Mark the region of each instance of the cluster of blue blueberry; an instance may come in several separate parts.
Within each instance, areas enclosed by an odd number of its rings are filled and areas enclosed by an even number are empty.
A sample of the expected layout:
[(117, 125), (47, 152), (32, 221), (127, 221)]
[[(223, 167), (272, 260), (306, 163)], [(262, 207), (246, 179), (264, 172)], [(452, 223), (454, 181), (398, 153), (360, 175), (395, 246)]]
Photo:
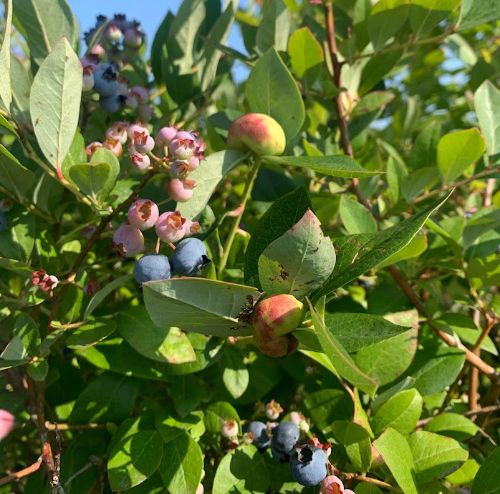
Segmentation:
[(179, 241), (170, 261), (167, 256), (159, 254), (148, 254), (140, 258), (135, 265), (134, 270), (135, 279), (139, 283), (170, 278), (173, 272), (180, 275), (187, 276), (194, 276), (199, 275), (201, 271), (210, 261), (207, 255), (206, 249), (202, 241), (196, 238), (187, 238)]
[(309, 444), (297, 445), (300, 435), (300, 431), (296, 424), (287, 421), (283, 421), (272, 429), (270, 436), (267, 426), (263, 422), (257, 421), (253, 421), (248, 425), (247, 432), (251, 434), (253, 444), (262, 452), (270, 446), (272, 455), (275, 460), (281, 463), (289, 462), (293, 478), (299, 483), (304, 486), (315, 486), (320, 484), (325, 478), (327, 474), (328, 455), (321, 447)]
[(99, 102), (102, 109), (107, 112), (112, 113), (119, 111), (123, 106), (127, 99), (126, 95), (119, 91), (118, 74), (117, 67), (112, 63), (100, 63), (92, 74), (94, 83), (93, 87), (98, 94), (100, 95)]

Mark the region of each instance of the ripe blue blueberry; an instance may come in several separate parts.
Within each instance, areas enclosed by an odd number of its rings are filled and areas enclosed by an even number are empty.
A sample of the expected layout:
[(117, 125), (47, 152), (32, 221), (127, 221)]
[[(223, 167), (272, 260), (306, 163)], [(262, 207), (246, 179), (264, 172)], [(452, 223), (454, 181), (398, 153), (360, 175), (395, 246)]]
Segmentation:
[(274, 460), (280, 463), (285, 463), (289, 461), (289, 457), (288, 453), (285, 453), (281, 451), (277, 450), (273, 447), (271, 445), (271, 450), (272, 456)]
[(279, 453), (289, 454), (292, 450), (299, 438), (300, 432), (298, 428), (293, 422), (284, 421), (277, 425), (273, 430), (271, 445), (273, 450)]
[(252, 442), (259, 450), (263, 450), (267, 448), (270, 444), (270, 438), (267, 433), (267, 429), (266, 425), (262, 422), (258, 421), (252, 421), (248, 426), (247, 432), (253, 434)]
[(199, 274), (201, 271), (210, 261), (207, 256), (207, 252), (203, 243), (203, 242), (195, 238), (185, 238), (176, 245), (176, 249), (172, 257), (172, 265), (175, 272), (181, 275), (192, 276)]
[(0, 232), (7, 230), (8, 226), (8, 222), (7, 217), (3, 211), (0, 211)]
[(112, 94), (111, 96), (105, 97), (101, 96), (99, 101), (101, 108), (105, 111), (109, 113), (114, 113), (118, 111), (123, 107), (126, 97), (122, 95), (118, 94)]
[(108, 97), (115, 94), (118, 87), (117, 77), (118, 73), (116, 68), (113, 64), (107, 63), (101, 63), (97, 68), (94, 73), (94, 88), (100, 95), (104, 97)]
[(327, 463), (328, 459), (326, 453), (321, 449), (315, 446), (309, 445), (304, 445), (293, 454), (290, 461), (291, 472), (294, 479), (303, 486), (315, 486), (321, 483), (327, 475)]
[(138, 283), (142, 283), (154, 280), (161, 280), (170, 278), (171, 274), (171, 269), (168, 257), (157, 254), (150, 254), (144, 256), (137, 261), (134, 268), (134, 277)]

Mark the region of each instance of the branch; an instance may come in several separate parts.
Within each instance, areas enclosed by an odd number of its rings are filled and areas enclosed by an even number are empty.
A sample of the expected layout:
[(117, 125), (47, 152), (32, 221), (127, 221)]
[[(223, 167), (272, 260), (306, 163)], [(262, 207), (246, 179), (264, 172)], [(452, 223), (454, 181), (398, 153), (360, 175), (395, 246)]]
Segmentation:
[(40, 456), (35, 463), (17, 472), (12, 473), (0, 478), (0, 486), (7, 484), (13, 481), (17, 481), (35, 472), (40, 468), (42, 461), (42, 456)]

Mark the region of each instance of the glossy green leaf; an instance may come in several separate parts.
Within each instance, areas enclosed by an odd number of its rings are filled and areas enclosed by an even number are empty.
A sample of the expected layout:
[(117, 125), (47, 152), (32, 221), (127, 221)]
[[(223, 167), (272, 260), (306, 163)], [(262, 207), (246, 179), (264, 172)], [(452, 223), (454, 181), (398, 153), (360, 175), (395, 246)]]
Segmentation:
[(490, 81), (484, 81), (482, 85), (477, 89), (474, 95), (474, 104), (480, 127), (485, 140), (489, 156), (500, 153), (500, 90), (493, 85)]
[(29, 99), (32, 82), (32, 76), (27, 66), (27, 62), (22, 60), (13, 54), (11, 52), (10, 69), (10, 80), (16, 83), (11, 87), (12, 95), (11, 113), (15, 120), (21, 124), (31, 126), (31, 121), (29, 107)]
[(269, 473), (263, 457), (253, 445), (242, 445), (224, 456), (217, 468), (215, 475), (212, 492), (214, 494), (225, 494), (232, 492), (263, 494), (268, 491), (270, 483)]
[(30, 192), (34, 187), (35, 178), (34, 174), (20, 163), (15, 156), (10, 153), (1, 143), (0, 145), (0, 184), (12, 194), (20, 201), (22, 201), (28, 197)]
[(482, 156), (485, 150), (485, 142), (482, 136), (478, 130), (474, 128), (473, 129), (461, 130), (449, 133), (442, 137), (438, 144), (438, 166), (442, 177), (445, 182), (451, 182), (461, 175)]
[(372, 418), (371, 422), (375, 435), (379, 434), (389, 427), (403, 434), (413, 431), (422, 412), (423, 401), (421, 396), (416, 389), (410, 389), (399, 392), (390, 398), (380, 407)]
[(24, 212), (11, 220), (9, 228), (0, 233), (0, 256), (27, 263), (31, 257), (35, 244), (35, 238), (36, 232), (34, 215), (28, 212)]
[(251, 329), (244, 323), (238, 321), (239, 314), (248, 302), (247, 297), (257, 298), (258, 292), (256, 288), (219, 281), (200, 278), (175, 278), (173, 279), (148, 282), (143, 285), (144, 300), (146, 308), (153, 322), (160, 327), (179, 327), (186, 331), (193, 331), (208, 335), (221, 336), (243, 336), (251, 334)]
[(425, 425), (424, 430), (431, 432), (443, 434), (461, 441), (467, 439), (476, 435), (479, 430), (478, 426), (468, 418), (455, 413), (443, 413), (434, 417)]
[(179, 364), (196, 361), (196, 355), (191, 343), (187, 337), (180, 329), (171, 327), (158, 327), (149, 319), (147, 311), (142, 307), (132, 307), (124, 311), (118, 312), (117, 322), (120, 333), (133, 349), (142, 355), (150, 359), (171, 364)]
[(265, 53), (268, 49), (273, 48), (277, 51), (286, 51), (290, 28), (290, 14), (283, 0), (269, 0), (263, 4), (262, 15), (262, 19), (257, 30), (256, 37), (256, 47), (260, 53)]
[(356, 423), (347, 421), (335, 421), (332, 425), (332, 433), (336, 440), (345, 447), (348, 456), (351, 463), (356, 470), (362, 472), (367, 472), (370, 466), (372, 457), (371, 445), (369, 433), (361, 426)]
[(484, 463), (478, 471), (473, 483), (472, 486), (471, 494), (496, 494), (500, 493), (500, 446), (497, 446), (493, 451), (486, 459)]
[(159, 434), (155, 431), (141, 431), (119, 441), (110, 453), (107, 465), (108, 477), (111, 488), (115, 491), (121, 491), (129, 489), (142, 483), (154, 473), (158, 468), (162, 459), (163, 447), (163, 443)]
[(494, 20), (500, 18), (499, 9), (500, 5), (498, 0), (465, 0), (462, 4), (461, 20), (459, 26), (459, 30), (462, 31), (467, 30), (471, 28)]
[(174, 440), (185, 433), (189, 433), (193, 437), (200, 436), (205, 432), (204, 415), (202, 411), (195, 411), (190, 413), (183, 417), (179, 417), (172, 411), (171, 407), (163, 407), (159, 413), (155, 416), (155, 424), (156, 428), (160, 434), (164, 443), (167, 444)]
[(12, 99), (12, 95), (10, 73), (11, 51), (11, 40), (12, 18), (12, 12), (13, 8), (12, 4), (12, 0), (7, 0), (5, 3), (5, 13), (6, 15), (5, 22), (3, 26), (3, 37), (0, 52), (0, 65), (2, 68), (0, 71), (0, 98), (7, 110), (9, 112)]
[(332, 428), (335, 420), (344, 419), (351, 419), (353, 414), (353, 405), (352, 401), (345, 391), (337, 389), (322, 389), (311, 393), (305, 398), (304, 403), (308, 416), (312, 419), (316, 427), (327, 435), (332, 433)]
[(366, 170), (349, 157), (342, 155), (335, 155), (333, 156), (264, 156), (263, 160), (270, 163), (282, 166), (289, 166), (308, 169), (324, 175), (345, 178), (361, 178), (379, 174), (382, 172)]
[(371, 10), (368, 20), (368, 34), (375, 50), (383, 48), (387, 41), (398, 33), (404, 24), (408, 16), (409, 10), (409, 4), (404, 0), (380, 0)]
[(87, 195), (96, 201), (105, 197), (108, 190), (107, 186), (112, 180), (112, 171), (110, 165), (106, 163), (87, 163), (85, 164), (77, 164), (72, 166), (69, 172), (69, 176), (72, 182), (76, 184), (80, 191)]
[(371, 214), (362, 204), (346, 195), (342, 195), (340, 200), (339, 213), (341, 219), (346, 229), (350, 234), (367, 233), (375, 233), (377, 230), (377, 223)]
[(414, 469), (417, 482), (422, 483), (445, 475), (457, 467), (457, 464), (464, 462), (468, 457), (468, 452), (464, 446), (454, 439), (430, 432), (426, 431), (417, 431), (410, 436), (409, 442), (413, 457), (414, 463)]
[(66, 345), (71, 348), (85, 348), (93, 345), (106, 338), (116, 330), (117, 324), (113, 319), (107, 319), (101, 318), (99, 319), (91, 319), (84, 324), (71, 331), (71, 332), (66, 339)]
[(0, 359), (11, 361), (26, 361), (37, 354), (41, 341), (38, 327), (32, 318), (25, 314), (21, 314), (17, 319), (14, 326), (12, 337), (5, 347), (0, 355)]
[(245, 254), (245, 282), (259, 287), (258, 276), (258, 259), (267, 246), (282, 235), (294, 225), (303, 217), (307, 210), (312, 207), (309, 196), (306, 189), (301, 187), (287, 194), (275, 201), (261, 218), (257, 226), (253, 232)]
[(324, 353), (325, 353), (338, 373), (349, 382), (363, 391), (372, 396), (374, 395), (378, 385), (374, 380), (365, 374), (358, 368), (353, 360), (333, 334), (329, 331), (315, 307), (308, 300), (311, 316), (315, 331)]
[(77, 128), (82, 88), (82, 65), (65, 37), (54, 47), (50, 54), (43, 62), (34, 79), (30, 95), (30, 111), (33, 128), (41, 149), (49, 163), (61, 174), (61, 166), (73, 140)]
[(322, 48), (320, 44), (314, 36), (310, 29), (306, 26), (293, 32), (288, 41), (288, 52), (292, 69), (297, 77), (302, 78), (306, 75), (309, 70), (323, 63), (324, 57)]
[(119, 288), (125, 286), (127, 282), (131, 280), (132, 276), (128, 274), (116, 278), (98, 291), (94, 294), (85, 310), (84, 317), (85, 318), (89, 317), (98, 306), (102, 303), (104, 299), (114, 291)]
[(199, 445), (191, 438), (189, 434), (182, 432), (179, 436), (164, 446), (163, 457), (159, 471), (163, 481), (169, 492), (183, 494), (195, 494), (202, 475), (203, 465), (203, 456)]
[(230, 403), (219, 401), (221, 402), (213, 402), (207, 406), (204, 412), (204, 420), (207, 431), (212, 434), (220, 435), (223, 423), (227, 420), (233, 420), (240, 423), (239, 415), (234, 407)]
[(376, 266), (406, 246), (420, 230), (432, 213), (441, 207), (451, 194), (450, 193), (427, 209), (409, 218), (394, 226), (379, 232), (368, 241), (357, 245), (357, 256), (351, 264), (340, 270), (336, 270), (323, 286), (312, 295), (313, 299), (316, 300), (323, 295), (325, 295), (353, 280), (367, 271)]
[(75, 46), (79, 36), (77, 23), (72, 13), (70, 8), (65, 0), (14, 0), (14, 21), (18, 29), (23, 35), (28, 34), (25, 38), (28, 44), (31, 55), (35, 60), (37, 64), (41, 64), (44, 58), (55, 49), (62, 36), (67, 38), (71, 46)]
[(208, 156), (206, 160), (202, 161), (199, 167), (189, 175), (189, 178), (196, 181), (196, 186), (193, 192), (193, 196), (189, 201), (177, 204), (177, 209), (185, 218), (193, 218), (200, 214), (207, 204), (214, 191), (221, 180), (226, 175), (236, 166), (246, 159), (247, 155), (242, 152), (231, 150), (214, 153)]
[(249, 107), (252, 112), (263, 113), (272, 117), (282, 126), (288, 143), (297, 135), (302, 127), (305, 117), (304, 104), (296, 83), (275, 49), (269, 49), (258, 61), (254, 66), (246, 83), (245, 92)]
[(430, 33), (434, 28), (447, 19), (460, 8), (461, 0), (413, 0), (410, 5), (409, 18), (410, 24), (413, 31), (416, 35), (421, 37)]
[(324, 236), (319, 221), (312, 211), (308, 209), (302, 218), (286, 232), (267, 246), (259, 258), (259, 278), (262, 288), (268, 295), (282, 293), (289, 293), (300, 299), (322, 285), (325, 280), (330, 276), (334, 268), (336, 257), (334, 248), (330, 239)]
[(226, 347), (221, 360), (222, 374), (222, 379), (225, 387), (232, 397), (236, 399), (240, 398), (245, 392), (248, 387), (250, 378), (248, 369), (244, 362), (244, 355), (236, 349), (230, 347)]
[(412, 452), (406, 438), (401, 433), (389, 428), (374, 442), (374, 446), (381, 456), (404, 494), (418, 494), (413, 475), (414, 466), (413, 461)]

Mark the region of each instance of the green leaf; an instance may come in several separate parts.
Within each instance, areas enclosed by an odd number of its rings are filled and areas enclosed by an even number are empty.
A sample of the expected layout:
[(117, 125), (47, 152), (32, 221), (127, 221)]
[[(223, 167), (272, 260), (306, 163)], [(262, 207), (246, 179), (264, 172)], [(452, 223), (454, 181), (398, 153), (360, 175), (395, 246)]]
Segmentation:
[(383, 267), (395, 264), (401, 261), (418, 257), (426, 250), (428, 246), (427, 235), (421, 231), (411, 240), (409, 244), (399, 251), (387, 259), (378, 266)]
[(346, 229), (350, 234), (367, 233), (375, 233), (377, 230), (377, 224), (375, 220), (368, 210), (361, 204), (357, 201), (350, 198), (346, 195), (342, 195), (340, 200), (339, 213), (341, 219)]
[(336, 440), (345, 447), (349, 459), (356, 471), (367, 472), (370, 467), (372, 456), (370, 437), (368, 432), (361, 426), (356, 423), (345, 421), (335, 421), (332, 425), (332, 433)]
[(215, 78), (219, 61), (222, 55), (222, 51), (218, 47), (225, 44), (229, 35), (234, 19), (234, 15), (235, 11), (234, 2), (229, 1), (223, 14), (219, 16), (214, 25), (211, 29), (206, 38), (204, 44), (203, 62), (200, 67), (201, 71), (201, 91), (206, 91), (210, 86)]
[(349, 157), (342, 155), (335, 155), (331, 156), (264, 156), (263, 161), (282, 166), (290, 166), (312, 170), (319, 173), (327, 176), (331, 176), (343, 178), (361, 178), (379, 174), (382, 172), (366, 170)]
[(415, 475), (418, 483), (423, 483), (433, 479), (444, 476), (452, 470), (456, 468), (457, 464), (465, 461), (468, 457), (468, 451), (459, 442), (454, 439), (430, 432), (424, 431), (417, 431), (410, 436), (409, 442), (413, 457)]
[(28, 212), (24, 212), (12, 219), (10, 226), (7, 230), (0, 232), (0, 256), (27, 263), (31, 257), (32, 252), (35, 244), (35, 219), (34, 215)]
[(0, 65), (2, 68), (0, 71), (0, 98), (9, 113), (12, 99), (12, 95), (10, 73), (11, 51), (11, 42), (12, 16), (12, 12), (13, 8), (12, 4), (12, 0), (8, 0), (5, 3), (5, 13), (6, 15), (5, 22), (3, 26), (3, 38), (0, 50)]
[(336, 270), (323, 286), (312, 295), (313, 301), (348, 283), (385, 260), (406, 246), (420, 230), (432, 213), (439, 209), (450, 196), (451, 192), (427, 209), (409, 218), (394, 226), (379, 232), (369, 241), (358, 246), (357, 251), (357, 258), (349, 265), (341, 270)]
[(221, 360), (222, 374), (222, 379), (226, 389), (233, 398), (236, 399), (240, 398), (245, 392), (249, 384), (249, 371), (244, 362), (244, 357), (241, 352), (234, 348), (226, 347)]
[(159, 434), (155, 431), (140, 431), (119, 441), (110, 453), (107, 465), (108, 477), (111, 488), (115, 491), (121, 491), (129, 489), (142, 483), (154, 473), (158, 468), (162, 460), (163, 448), (163, 443)]
[(360, 84), (358, 92), (360, 94), (364, 94), (379, 84), (383, 80), (386, 75), (390, 74), (397, 63), (400, 59), (402, 54), (400, 50), (394, 50), (371, 57), (367, 64), (363, 67)]
[(467, 459), (459, 469), (450, 474), (446, 476), (446, 480), (450, 482), (454, 485), (465, 486), (465, 485), (470, 486), (475, 478), (480, 467), (476, 460), (472, 459)]
[(238, 321), (238, 315), (248, 302), (247, 297), (258, 298), (257, 288), (225, 282), (200, 278), (176, 278), (167, 280), (154, 281), (143, 284), (144, 299), (146, 308), (153, 322), (160, 327), (179, 327), (185, 331), (193, 331), (208, 335), (221, 336), (243, 336), (251, 334), (251, 328), (246, 327)]
[(73, 165), (68, 173), (71, 181), (76, 184), (80, 191), (89, 196), (96, 201), (102, 200), (110, 190), (106, 187), (112, 180), (112, 171), (110, 165), (106, 163), (88, 163), (82, 164)]
[(395, 324), (380, 316), (370, 314), (354, 313), (325, 313), (325, 324), (329, 332), (335, 336), (348, 352), (356, 352), (361, 349), (382, 341), (392, 338), (408, 331), (409, 328)]
[(163, 442), (167, 444), (186, 432), (195, 437), (200, 437), (205, 432), (204, 415), (203, 411), (194, 411), (181, 418), (180, 418), (172, 411), (171, 407), (167, 406), (162, 408), (155, 418), (155, 425), (162, 438)]
[(460, 441), (467, 439), (476, 435), (480, 428), (476, 424), (466, 417), (455, 413), (444, 413), (432, 418), (432, 420), (425, 425), (424, 430), (431, 432), (444, 434)]
[(480, 127), (485, 140), (489, 156), (500, 153), (500, 91), (490, 81), (486, 80), (476, 91), (474, 95), (474, 104)]
[(20, 201), (25, 200), (30, 194), (34, 187), (35, 178), (34, 174), (20, 163), (15, 156), (10, 153), (1, 143), (0, 145), (0, 184)]
[(66, 339), (66, 345), (71, 348), (85, 348), (93, 345), (106, 338), (114, 332), (117, 326), (115, 321), (112, 319), (92, 319), (78, 328), (71, 330), (71, 334)]
[(374, 446), (384, 460), (391, 473), (402, 490), (406, 494), (418, 494), (412, 472), (414, 468), (412, 453), (406, 438), (401, 434), (393, 429), (389, 428), (374, 442)]
[(89, 302), (84, 314), (84, 318), (87, 319), (92, 313), (102, 302), (107, 296), (117, 289), (126, 285), (126, 283), (132, 279), (132, 275), (123, 275), (115, 279), (102, 288), (97, 292), (93, 296)]
[(191, 438), (189, 434), (182, 432), (179, 436), (164, 446), (163, 457), (160, 468), (160, 474), (164, 484), (170, 492), (182, 494), (195, 494), (202, 475), (203, 465), (203, 456), (199, 445)]
[(437, 26), (443, 21), (447, 19), (450, 15), (452, 13), (460, 7), (461, 0), (412, 0), (410, 7), (409, 18), (411, 27), (413, 31), (417, 36), (421, 36), (429, 34), (433, 28)]
[(25, 314), (21, 314), (17, 319), (13, 331), (12, 338), (6, 346), (0, 356), (0, 359), (14, 361), (19, 360), (26, 361), (31, 357), (36, 356), (41, 342), (39, 330), (34, 320)]
[(270, 483), (270, 478), (268, 470), (263, 457), (254, 445), (242, 445), (237, 448), (223, 457), (216, 471), (214, 480), (212, 494), (226, 494), (231, 492), (263, 494), (268, 491)]
[(131, 307), (118, 313), (117, 321), (120, 333), (129, 344), (133, 348), (142, 355), (150, 359), (171, 364), (179, 364), (196, 361), (196, 355), (190, 341), (187, 337), (180, 329), (171, 327), (159, 327), (153, 324), (149, 318), (146, 310), (142, 307)]
[(42, 63), (34, 79), (30, 95), (30, 110), (32, 123), (37, 140), (43, 153), (48, 161), (57, 171), (60, 176), (62, 163), (71, 145), (77, 128), (82, 88), (82, 65), (65, 37), (53, 49), (49, 56)]
[(87, 157), (85, 151), (85, 142), (81, 133), (78, 129), (75, 134), (72, 142), (68, 152), (62, 164), (61, 170), (64, 177), (68, 180), (70, 180), (69, 172), (72, 166), (78, 164), (82, 164), (87, 161)]
[(212, 434), (220, 435), (223, 422), (227, 420), (234, 420), (240, 424), (240, 418), (235, 408), (229, 403), (220, 401), (222, 402), (214, 402), (208, 405), (204, 412), (204, 420), (207, 431)]
[(403, 434), (413, 431), (422, 412), (423, 401), (421, 396), (416, 389), (409, 389), (400, 392), (394, 395), (390, 398), (380, 407), (372, 418), (371, 422), (375, 435), (379, 434), (389, 427)]
[(308, 415), (314, 423), (316, 427), (326, 435), (331, 434), (333, 429), (333, 425), (335, 420), (352, 418), (353, 412), (353, 403), (349, 396), (343, 391), (336, 389), (323, 389), (309, 394), (304, 400), (304, 405)]
[(185, 218), (193, 218), (200, 214), (207, 204), (214, 191), (221, 180), (226, 175), (236, 166), (246, 159), (247, 155), (241, 152), (232, 150), (228, 150), (211, 154), (206, 160), (202, 161), (199, 167), (194, 171), (190, 173), (189, 178), (196, 181), (196, 186), (193, 191), (193, 197), (188, 201), (177, 204), (177, 209)]
[(76, 46), (79, 34), (76, 20), (73, 15), (70, 8), (65, 0), (15, 0), (14, 5), (14, 22), (28, 44), (31, 56), (35, 59), (36, 63), (40, 64), (46, 56), (55, 49), (63, 35), (68, 39), (71, 46)]
[(398, 33), (406, 21), (409, 11), (409, 4), (404, 0), (380, 0), (371, 10), (368, 20), (368, 33), (373, 46), (375, 50), (379, 50), (384, 47), (387, 41)]
[(462, 368), (465, 361), (465, 353), (461, 350), (455, 348), (445, 347), (440, 347), (433, 355), (427, 354), (423, 365), (417, 371), (412, 374), (416, 381), (414, 385), (417, 390), (424, 396), (443, 391), (449, 385), (453, 383)]
[(500, 4), (498, 0), (467, 0), (463, 2), (462, 7), (461, 19), (458, 30), (463, 31), (479, 25), (493, 21), (499, 18)]
[(293, 32), (288, 41), (288, 53), (290, 57), (290, 62), (295, 75), (299, 78), (303, 78), (309, 70), (323, 63), (324, 59), (322, 47), (313, 34), (307, 26)]
[(485, 141), (477, 129), (473, 128), (471, 129), (455, 131), (447, 134), (440, 139), (438, 145), (438, 167), (444, 182), (451, 182), (461, 175), (482, 156), (485, 150)]
[(472, 487), (471, 494), (496, 494), (500, 493), (500, 446), (497, 446), (487, 458), (479, 470), (474, 480)]
[(121, 376), (105, 373), (93, 379), (78, 397), (71, 413), (70, 417), (70, 421), (74, 423), (104, 422), (111, 421), (120, 421), (129, 416), (135, 403), (139, 390), (139, 382), (129, 377)]
[(16, 83), (11, 87), (12, 95), (11, 113), (15, 120), (21, 124), (31, 126), (31, 122), (29, 110), (29, 98), (32, 82), (32, 76), (26, 65), (26, 61), (22, 61), (16, 56), (11, 53), (10, 68), (10, 80)]
[(320, 287), (331, 274), (335, 265), (336, 256), (331, 240), (323, 235), (319, 221), (312, 211), (308, 209), (302, 218), (283, 235), (268, 245), (259, 258), (259, 278), (262, 288), (268, 295), (282, 293), (289, 293), (298, 298), (302, 298), (313, 290)]
[(308, 209), (312, 207), (308, 193), (304, 187), (300, 187), (276, 200), (261, 218), (257, 226), (253, 232), (245, 254), (245, 280), (247, 283), (259, 286), (258, 277), (258, 259), (268, 245), (286, 232), (302, 218)]
[(252, 112), (262, 113), (271, 116), (280, 124), (284, 131), (288, 143), (301, 131), (305, 116), (304, 104), (296, 83), (285, 65), (276, 51), (272, 48), (259, 59), (253, 68), (246, 83), (245, 92), (249, 107)]
[(262, 19), (257, 30), (256, 37), (256, 49), (262, 54), (273, 47), (277, 51), (286, 51), (287, 47), (288, 38), (290, 30), (290, 15), (283, 0), (269, 0), (263, 5), (262, 14)]
[(371, 396), (375, 394), (378, 384), (372, 379), (360, 370), (344, 348), (331, 332), (327, 329), (321, 317), (315, 307), (308, 301), (310, 311), (315, 331), (322, 348), (336, 370), (340, 375), (352, 384)]

